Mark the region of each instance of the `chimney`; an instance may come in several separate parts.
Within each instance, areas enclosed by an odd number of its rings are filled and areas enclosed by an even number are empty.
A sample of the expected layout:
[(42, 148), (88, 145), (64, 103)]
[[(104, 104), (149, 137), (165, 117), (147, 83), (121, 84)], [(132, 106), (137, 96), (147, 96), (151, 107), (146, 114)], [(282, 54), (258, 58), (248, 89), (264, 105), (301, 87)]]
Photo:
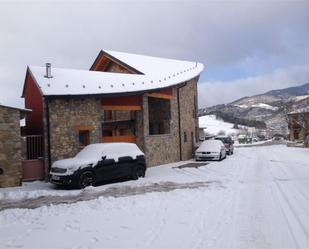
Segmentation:
[(52, 78), (51, 71), (51, 63), (46, 63), (46, 75), (44, 77), (48, 78)]

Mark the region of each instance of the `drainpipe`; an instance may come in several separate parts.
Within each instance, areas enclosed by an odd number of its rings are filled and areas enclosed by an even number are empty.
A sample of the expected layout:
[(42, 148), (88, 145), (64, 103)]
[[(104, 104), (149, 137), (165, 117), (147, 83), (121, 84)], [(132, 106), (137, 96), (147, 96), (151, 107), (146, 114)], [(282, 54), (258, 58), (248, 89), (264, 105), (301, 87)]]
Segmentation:
[(180, 102), (179, 89), (187, 85), (187, 82), (184, 83), (184, 84), (179, 87), (177, 87), (177, 98), (178, 114), (178, 121), (179, 137), (179, 158), (181, 162), (183, 160), (182, 151), (182, 140), (181, 136), (182, 132), (181, 125), (181, 117)]

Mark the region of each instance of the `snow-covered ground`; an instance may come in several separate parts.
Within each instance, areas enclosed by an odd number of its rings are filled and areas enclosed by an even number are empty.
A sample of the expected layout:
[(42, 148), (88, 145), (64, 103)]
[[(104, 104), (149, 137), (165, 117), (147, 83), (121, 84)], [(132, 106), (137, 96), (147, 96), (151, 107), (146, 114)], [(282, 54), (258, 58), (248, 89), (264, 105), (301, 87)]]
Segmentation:
[[(89, 188), (85, 190), (88, 195), (104, 190), (131, 187), (142, 188), (150, 185), (154, 186), (154, 191), (119, 197), (101, 197), (88, 201), (80, 201), (75, 203), (45, 206), (34, 209), (8, 209), (0, 212), (0, 248), (209, 248), (309, 248), (309, 193), (309, 149), (289, 148), (283, 145), (235, 148), (235, 154), (220, 162), (213, 162), (198, 168), (174, 168), (184, 163), (171, 164), (148, 169), (145, 179)], [(79, 195), (80, 191), (55, 190), (49, 184), (36, 182), (20, 188), (1, 189), (0, 205), (10, 200), (23, 202), (22, 197), (33, 197), (33, 202), (40, 200), (35, 196), (50, 195)], [(168, 183), (176, 186), (175, 190), (164, 191), (160, 186)], [(36, 187), (45, 188), (42, 190), (35, 190)], [(20, 195), (15, 199), (14, 194)]]
[(207, 115), (199, 117), (199, 127), (204, 129), (206, 133), (216, 135), (220, 132), (222, 131), (226, 133), (225, 134), (229, 135), (232, 134), (237, 134), (239, 131), (237, 129), (233, 129), (234, 124), (226, 122), (225, 122), (222, 120), (218, 119), (217, 120), (215, 115)]

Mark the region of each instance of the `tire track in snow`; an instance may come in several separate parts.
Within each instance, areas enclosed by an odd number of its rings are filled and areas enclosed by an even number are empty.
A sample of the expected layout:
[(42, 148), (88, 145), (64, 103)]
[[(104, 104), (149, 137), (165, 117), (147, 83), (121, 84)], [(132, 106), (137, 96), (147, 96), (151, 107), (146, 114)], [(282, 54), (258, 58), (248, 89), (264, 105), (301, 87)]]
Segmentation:
[[(277, 203), (284, 218), (290, 233), (292, 237), (297, 248), (303, 248), (308, 247), (309, 237), (309, 233), (302, 221), (301, 221), (297, 212), (294, 206), (283, 189), (281, 184), (277, 177), (275, 177), (274, 169), (281, 171), (285, 176), (289, 178), (286, 172), (280, 167), (273, 165), (273, 162), (269, 161), (268, 166), (269, 172), (272, 177), (274, 184), (271, 185), (271, 192), (274, 199)], [(297, 189), (294, 184), (295, 191)], [(296, 191), (296, 193), (300, 193), (300, 191)], [(295, 203), (298, 204), (300, 203)]]
[[(199, 248), (212, 247), (216, 248), (227, 247), (231, 247), (232, 241), (232, 236), (234, 239), (234, 233), (235, 229), (231, 229), (231, 225), (236, 225), (237, 218), (235, 216), (238, 205), (241, 198), (240, 191), (241, 186), (239, 183), (239, 179), (244, 179), (244, 176), (247, 169), (246, 165), (240, 164), (236, 161), (231, 160), (230, 168), (232, 168), (232, 173), (231, 184), (228, 184), (228, 188), (225, 195), (223, 195), (220, 204), (215, 206), (213, 211), (214, 215), (212, 215), (210, 220), (202, 220), (201, 226), (207, 228), (204, 232), (199, 235), (200, 239), (194, 244), (193, 248)], [(227, 169), (222, 168), (223, 171)], [(210, 225), (212, 227), (209, 229)]]
[(42, 206), (64, 204), (71, 204), (82, 201), (86, 201), (96, 199), (100, 197), (116, 197), (114, 198), (125, 197), (135, 195), (142, 195), (147, 193), (156, 192), (169, 192), (174, 190), (183, 189), (189, 189), (204, 188), (209, 187), (213, 185), (217, 187), (221, 187), (222, 186), (220, 181), (200, 181), (196, 182), (181, 183), (171, 182), (162, 182), (150, 184), (148, 185), (134, 186), (110, 187), (102, 191), (88, 191), (86, 189), (78, 195), (70, 196), (50, 196), (40, 197), (28, 200), (24, 199), (16, 201), (0, 201), (0, 211), (7, 209), (18, 208), (27, 208), (32, 209), (37, 208)]

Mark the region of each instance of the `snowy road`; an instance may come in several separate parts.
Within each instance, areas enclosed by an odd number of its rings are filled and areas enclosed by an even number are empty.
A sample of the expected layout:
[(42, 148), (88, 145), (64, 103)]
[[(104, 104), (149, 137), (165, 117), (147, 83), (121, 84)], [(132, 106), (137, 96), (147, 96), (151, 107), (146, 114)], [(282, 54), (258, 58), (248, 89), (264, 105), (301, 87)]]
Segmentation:
[[(166, 192), (154, 192), (122, 197), (100, 197), (94, 200), (83, 201), (72, 204), (65, 204), (46, 206), (34, 209), (9, 209), (0, 212), (0, 248), (166, 248), (309, 248), (309, 149), (289, 148), (282, 145), (237, 148), (234, 155), (221, 162), (214, 162), (200, 168), (172, 168), (176, 165), (167, 165), (150, 169), (145, 179), (112, 185), (119, 188), (138, 188), (166, 182), (184, 185), (207, 182), (207, 186), (199, 186), (192, 188), (181, 188)], [(111, 185), (89, 189), (95, 193), (108, 189)], [(53, 196), (58, 195), (55, 189), (45, 192)], [(7, 193), (1, 196), (12, 196)]]

